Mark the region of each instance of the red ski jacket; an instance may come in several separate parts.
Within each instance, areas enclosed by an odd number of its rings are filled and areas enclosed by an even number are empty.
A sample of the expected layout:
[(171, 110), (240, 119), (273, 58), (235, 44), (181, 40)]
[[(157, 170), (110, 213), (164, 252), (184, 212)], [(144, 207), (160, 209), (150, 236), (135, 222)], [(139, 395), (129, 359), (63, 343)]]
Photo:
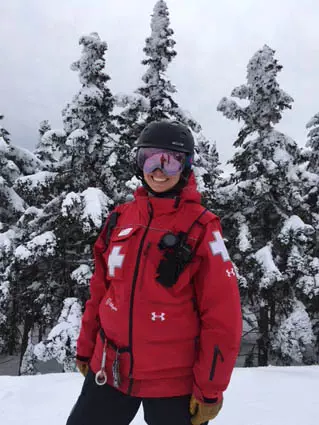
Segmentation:
[[(235, 272), (222, 238), (220, 223), (218, 217), (203, 208), (200, 203), (200, 195), (197, 191), (194, 176), (190, 176), (189, 182), (178, 198), (162, 198), (149, 196), (145, 189), (139, 188), (135, 194), (135, 200), (115, 208), (119, 215), (106, 246), (108, 224), (104, 228), (95, 245), (95, 271), (90, 283), (90, 298), (86, 304), (77, 346), (77, 359), (89, 360), (91, 369), (96, 373), (101, 369), (103, 348), (106, 347), (106, 366), (107, 382), (125, 393), (140, 397), (170, 397), (193, 393), (197, 399), (206, 402), (221, 400), (223, 391), (227, 388), (239, 349), (242, 330), (240, 299)], [(173, 286), (165, 286), (157, 280), (159, 264), (165, 259), (166, 249), (158, 245), (166, 233), (176, 234), (180, 232), (187, 232), (187, 245), (191, 248), (192, 258), (186, 265)]]

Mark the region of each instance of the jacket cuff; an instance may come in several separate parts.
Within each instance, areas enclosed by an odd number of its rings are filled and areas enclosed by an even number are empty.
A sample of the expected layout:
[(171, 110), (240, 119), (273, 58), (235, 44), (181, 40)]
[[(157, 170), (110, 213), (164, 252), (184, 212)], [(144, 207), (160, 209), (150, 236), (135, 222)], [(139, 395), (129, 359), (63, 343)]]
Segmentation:
[(205, 404), (215, 404), (219, 402), (219, 401), (218, 397), (213, 398), (209, 398), (203, 397), (203, 400)]
[(85, 358), (90, 360), (93, 355), (94, 350), (95, 346), (95, 340), (94, 342), (87, 338), (83, 335), (80, 332), (80, 335), (77, 341), (76, 354), (76, 358), (80, 357)]
[(90, 359), (89, 357), (79, 356), (81, 355), (76, 355), (76, 360), (78, 360), (82, 362), (88, 363)]
[(199, 401), (206, 404), (215, 404), (220, 403), (223, 399), (223, 393), (218, 391), (217, 392), (213, 392), (209, 394), (203, 394), (203, 393), (198, 386), (194, 382), (193, 389), (193, 396)]

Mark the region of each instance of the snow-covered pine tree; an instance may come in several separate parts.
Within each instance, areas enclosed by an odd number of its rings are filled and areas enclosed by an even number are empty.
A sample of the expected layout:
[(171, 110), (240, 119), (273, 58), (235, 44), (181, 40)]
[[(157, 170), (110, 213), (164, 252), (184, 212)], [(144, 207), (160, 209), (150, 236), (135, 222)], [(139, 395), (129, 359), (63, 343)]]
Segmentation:
[(195, 155), (194, 162), (196, 165), (194, 168), (198, 189), (201, 193), (203, 197), (203, 204), (211, 210), (215, 210), (214, 199), (215, 187), (220, 178), (222, 171), (218, 168), (220, 164), (219, 157), (216, 147), (216, 143), (211, 143), (202, 133), (198, 133), (196, 140)]
[(177, 53), (174, 49), (176, 43), (173, 37), (174, 32), (170, 27), (169, 11), (165, 0), (159, 0), (155, 5), (151, 21), (151, 35), (146, 39), (146, 43), (143, 50), (146, 56), (142, 63), (147, 69), (142, 78), (144, 85), (136, 91), (149, 101), (149, 108), (148, 121), (158, 120), (170, 118), (170, 110), (179, 107), (172, 97), (176, 92), (175, 86), (171, 83), (166, 74), (168, 66)]
[[(24, 179), (24, 184), (29, 183), (33, 200), (28, 201), (31, 206), (19, 221), (18, 225), (26, 230), (15, 252), (14, 267), (11, 276), (21, 289), (20, 305), (25, 313), (23, 334), (27, 342), (30, 330), (34, 329), (39, 335), (39, 340), (47, 346), (45, 337), (50, 329), (54, 328), (61, 311), (64, 300), (75, 297), (82, 302), (87, 298), (88, 285), (92, 269), (92, 246), (116, 196), (113, 185), (115, 179), (108, 164), (115, 145), (115, 138), (112, 133), (114, 126), (112, 122), (113, 99), (107, 84), (109, 77), (104, 71), (105, 61), (106, 43), (102, 42), (97, 33), (79, 38), (82, 51), (81, 59), (72, 65), (72, 69), (78, 72), (81, 85), (81, 89), (63, 111), (64, 130), (58, 133), (60, 160), (52, 163), (50, 171), (42, 172)], [(47, 143), (48, 155), (42, 143), (42, 153), (47, 159), (52, 152), (50, 143)], [(53, 130), (49, 130), (42, 137), (42, 141), (48, 134), (52, 141)], [(30, 344), (26, 352), (26, 356), (34, 352)], [(74, 362), (73, 351), (67, 350), (68, 355)], [(53, 352), (59, 358), (58, 350), (54, 348)], [(24, 370), (29, 369), (23, 361)], [(60, 343), (61, 350), (66, 350)], [(28, 339), (31, 345), (35, 342)]]
[(63, 372), (70, 372), (74, 371), (74, 359), (76, 355), (76, 344), (80, 329), (82, 312), (82, 308), (77, 298), (65, 298), (62, 311), (57, 323), (50, 332), (45, 341), (42, 341), (35, 345), (30, 341), (24, 360), (24, 374), (29, 374), (34, 370), (30, 369), (30, 365), (34, 364), (36, 359), (43, 361), (47, 361), (55, 358), (63, 367)]
[(39, 127), (39, 138), (41, 141), (41, 138), (46, 132), (51, 130), (52, 129), (50, 124), (48, 120), (44, 120), (40, 122)]
[(45, 165), (48, 171), (49, 170), (53, 169), (56, 164), (62, 159), (63, 153), (63, 148), (65, 145), (66, 134), (64, 130), (60, 130), (58, 129), (52, 130), (51, 126), (47, 120), (45, 120), (40, 123), (39, 130), (39, 140), (34, 153)]
[(308, 170), (314, 173), (318, 174), (319, 170), (319, 113), (318, 113), (307, 123), (306, 128), (309, 129), (307, 145), (310, 148), (311, 152), (309, 156), (309, 161)]
[[(205, 191), (208, 192), (213, 184), (214, 176), (219, 173), (213, 169), (218, 162), (218, 156), (213, 144), (211, 148), (209, 142), (201, 133), (201, 126), (185, 111), (179, 106), (175, 97), (177, 90), (170, 80), (167, 74), (168, 67), (177, 54), (175, 47), (176, 42), (173, 38), (174, 32), (170, 25), (169, 11), (165, 0), (158, 0), (155, 5), (151, 19), (151, 35), (147, 37), (144, 49), (145, 57), (141, 62), (147, 68), (142, 77), (143, 83), (132, 96), (122, 95), (117, 95), (117, 105), (122, 109), (118, 115), (118, 120), (121, 137), (119, 146), (120, 152), (118, 156), (119, 160), (115, 171), (120, 182), (124, 186), (126, 181), (130, 179), (133, 173), (132, 165), (134, 161), (134, 145), (142, 129), (150, 122), (156, 120), (168, 119), (180, 121), (190, 127), (198, 135), (199, 141), (197, 148), (197, 159), (202, 158), (210, 168), (203, 171), (203, 162), (199, 163), (198, 177), (205, 172)], [(204, 182), (200, 178), (200, 183)]]
[(305, 169), (301, 170), (302, 179), (303, 179), (305, 187), (305, 200), (311, 212), (311, 219), (315, 228), (319, 231), (319, 112), (307, 123), (306, 128), (309, 130), (307, 144), (306, 165)]
[(281, 363), (290, 365), (293, 361), (298, 364), (308, 363), (312, 364), (314, 360), (313, 353), (307, 356), (307, 348), (312, 347), (315, 339), (313, 334), (311, 321), (303, 303), (297, 300), (295, 300), (292, 305), (292, 309), (289, 315), (281, 321), (272, 344), (273, 344), (273, 349), (280, 354)]
[(313, 259), (311, 264), (312, 268), (312, 275), (304, 283), (305, 287), (307, 287), (309, 296), (307, 305), (310, 312), (314, 333), (316, 336), (315, 345), (316, 357), (318, 363), (319, 361), (319, 112), (312, 117), (305, 127), (309, 130), (307, 144), (307, 164), (306, 168), (301, 170), (301, 174), (304, 185), (304, 200), (311, 213), (310, 219), (312, 224), (316, 231), (316, 240), (312, 247), (312, 255)]
[(282, 113), (286, 108), (291, 109), (292, 97), (282, 90), (280, 88), (276, 78), (277, 74), (282, 70), (282, 67), (274, 57), (275, 51), (266, 45), (254, 55), (250, 61), (247, 68), (247, 83), (235, 88), (230, 95), (239, 99), (246, 99), (249, 103), (247, 107), (240, 106), (235, 101), (224, 98), (220, 101), (217, 109), (223, 113), (228, 119), (243, 121), (244, 126), (239, 133), (239, 136), (234, 145), (241, 146), (246, 137), (255, 132), (262, 133), (268, 132), (272, 130), (272, 126), (276, 124), (281, 120)]
[(19, 339), (19, 311), (17, 303), (17, 286), (10, 285), (11, 267), (11, 262), (15, 245), (19, 236), (19, 230), (16, 226), (16, 222), (25, 211), (27, 207), (25, 200), (21, 198), (15, 189), (15, 180), (21, 176), (36, 172), (42, 168), (42, 163), (32, 154), (26, 150), (17, 147), (11, 144), (8, 131), (0, 126), (0, 352), (4, 352), (13, 354)]
[(61, 179), (58, 172), (63, 169), (63, 163), (65, 156), (65, 145), (67, 136), (64, 130), (56, 129), (52, 130), (50, 124), (46, 120), (40, 123), (39, 132), (39, 140), (34, 153), (35, 157), (42, 161), (43, 166), (43, 170), (34, 175), (30, 175), (18, 178), (15, 182), (14, 188), (27, 203), (33, 207), (41, 208), (57, 196), (61, 190)]
[[(0, 125), (0, 136), (5, 142), (9, 143), (10, 141), (10, 133), (4, 128)], [(0, 116), (0, 121), (2, 121), (4, 117), (1, 113)]]
[(134, 96), (121, 96), (119, 106), (125, 107), (120, 116), (120, 120), (122, 135), (129, 144), (133, 145), (144, 126), (151, 121), (165, 119), (177, 119), (179, 108), (173, 97), (177, 90), (167, 76), (167, 69), (172, 60), (178, 53), (173, 49), (176, 43), (173, 37), (174, 32), (170, 25), (169, 13), (167, 5), (164, 0), (160, 0), (156, 2), (151, 19), (151, 35), (146, 40), (144, 51), (146, 58), (142, 60), (142, 64), (147, 67), (146, 71), (142, 77), (143, 85), (137, 89)]
[[(267, 365), (271, 360), (291, 362), (297, 359), (287, 350), (283, 352), (283, 336), (291, 338), (292, 334), (288, 332), (281, 332), (283, 325), (301, 304), (301, 295), (297, 288), (301, 270), (294, 269), (292, 256), (297, 254), (299, 261), (306, 249), (303, 245), (303, 238), (307, 237), (308, 244), (313, 236), (313, 227), (303, 223), (302, 218), (306, 216), (302, 198), (302, 190), (297, 168), (300, 153), (297, 144), (287, 136), (275, 130), (273, 126), (279, 122), (283, 111), (291, 108), (292, 98), (279, 87), (277, 76), (282, 67), (274, 56), (275, 51), (266, 45), (250, 59), (247, 70), (247, 83), (233, 90), (232, 96), (246, 100), (246, 106), (242, 106), (233, 100), (223, 98), (217, 108), (229, 119), (243, 121), (244, 125), (234, 145), (237, 149), (231, 162), (236, 170), (228, 180), (219, 187), (217, 197), (219, 203), (226, 238), (229, 242), (229, 248), (238, 271), (244, 310), (245, 329), (251, 340), (251, 334), (255, 333), (256, 350), (251, 352), (257, 352), (259, 365)], [(305, 351), (304, 341), (296, 339), (295, 343), (301, 352)], [(300, 221), (299, 231), (294, 225), (289, 226), (289, 220)], [(283, 238), (283, 231), (288, 227), (289, 238)], [(301, 229), (307, 236), (297, 238)], [(312, 331), (310, 326), (307, 330), (309, 336)], [(281, 345), (277, 342), (281, 334)], [(309, 255), (306, 260), (308, 268)], [(247, 138), (254, 135), (258, 137)]]
[[(22, 174), (18, 166), (11, 157), (11, 145), (8, 131), (0, 126), (0, 231), (8, 230), (9, 227), (16, 221), (18, 216), (24, 211), (25, 207), (24, 202), (13, 189), (14, 180)], [(4, 117), (0, 116), (0, 121)]]
[[(7, 130), (0, 126), (0, 353), (9, 351), (9, 345), (7, 328), (8, 324), (9, 291), (8, 272), (8, 267), (12, 250), (12, 242), (14, 235), (14, 231), (9, 228), (13, 221), (14, 223), (15, 215), (24, 211), (24, 203), (12, 189), (12, 180), (14, 180), (12, 173), (13, 164), (9, 166), (6, 156), (10, 144), (9, 133)], [(15, 203), (14, 199), (19, 199), (19, 203)], [(0, 115), (0, 121), (4, 117)]]
[[(68, 136), (66, 143), (68, 156), (71, 160), (69, 164), (70, 175), (69, 184), (71, 190), (74, 172), (76, 171), (78, 177), (81, 176), (82, 187), (86, 188), (90, 185), (103, 188), (107, 195), (114, 197), (114, 188), (117, 182), (113, 175), (112, 168), (108, 162), (116, 147), (117, 139), (116, 135), (117, 129), (114, 123), (112, 112), (114, 105), (114, 98), (107, 84), (110, 79), (109, 75), (105, 73), (105, 60), (104, 56), (107, 50), (107, 43), (101, 40), (97, 33), (93, 33), (88, 36), (81, 37), (79, 42), (82, 47), (82, 57), (71, 65), (71, 70), (78, 72), (81, 85), (81, 89), (74, 97), (72, 101), (62, 112), (65, 132)], [(78, 179), (74, 187), (79, 187)], [(96, 180), (92, 181), (93, 176)]]
[(316, 233), (313, 226), (305, 223), (297, 215), (291, 215), (284, 223), (279, 234), (276, 239), (274, 244), (281, 257), (281, 269), (285, 271), (286, 278), (290, 284), (294, 288), (293, 293), (295, 299), (292, 304), (292, 310), (290, 315), (283, 317), (278, 330), (274, 336), (273, 345), (281, 361), (287, 364), (291, 364), (291, 360), (301, 363), (317, 363), (316, 357), (318, 348), (315, 340), (316, 328), (318, 317), (319, 283), (319, 257), (315, 254), (316, 240)]
[(27, 345), (23, 358), (22, 358), (19, 370), (19, 374), (22, 375), (32, 375), (36, 374), (36, 368), (35, 366), (37, 359), (36, 355), (34, 353), (34, 345), (33, 340), (32, 331), (30, 331), (28, 336)]
[[(151, 35), (146, 38), (145, 46), (143, 50), (146, 57), (142, 62), (147, 68), (142, 78), (144, 84), (137, 89), (137, 93), (147, 100), (146, 104), (149, 108), (144, 119), (143, 125), (155, 120), (170, 119), (175, 119), (191, 127), (195, 132), (199, 132), (201, 129), (200, 125), (184, 111), (180, 108), (177, 102), (173, 97), (177, 92), (177, 89), (171, 82), (167, 75), (167, 70), (169, 65), (177, 54), (174, 48), (176, 43), (173, 38), (174, 32), (170, 25), (169, 11), (165, 0), (158, 0), (155, 4), (151, 20)], [(135, 138), (142, 128), (141, 126), (135, 136)]]

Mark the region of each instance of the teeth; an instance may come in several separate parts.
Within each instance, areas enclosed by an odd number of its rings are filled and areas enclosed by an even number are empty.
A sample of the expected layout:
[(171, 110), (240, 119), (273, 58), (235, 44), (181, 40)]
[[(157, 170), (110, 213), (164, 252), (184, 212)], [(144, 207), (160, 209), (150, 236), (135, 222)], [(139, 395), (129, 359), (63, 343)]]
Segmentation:
[(167, 179), (166, 178), (164, 179), (153, 177), (153, 180), (156, 182), (165, 182)]

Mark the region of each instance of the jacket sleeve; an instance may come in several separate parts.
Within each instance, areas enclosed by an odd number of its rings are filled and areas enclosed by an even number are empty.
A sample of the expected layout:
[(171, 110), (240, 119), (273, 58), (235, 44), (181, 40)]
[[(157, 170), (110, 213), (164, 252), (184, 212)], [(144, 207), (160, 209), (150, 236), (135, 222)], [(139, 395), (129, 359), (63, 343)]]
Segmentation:
[(219, 219), (216, 218), (207, 224), (203, 239), (197, 252), (201, 259), (199, 268), (194, 278), (194, 283), (200, 318), (200, 330), (198, 355), (194, 367), (194, 383), (193, 394), (198, 400), (209, 403), (221, 401), (223, 396), (223, 392), (228, 386), (239, 350), (242, 331), (242, 321), (240, 297), (235, 272), (222, 238), (222, 232)]
[(85, 310), (82, 319), (80, 334), (77, 343), (77, 359), (83, 361), (89, 361), (92, 356), (95, 344), (97, 333), (100, 327), (99, 312), (99, 306), (102, 299), (105, 294), (106, 288), (106, 276), (105, 263), (102, 255), (106, 248), (105, 240), (107, 229), (107, 223), (98, 238), (94, 246), (94, 254), (95, 270), (90, 282), (90, 297), (85, 306)]

